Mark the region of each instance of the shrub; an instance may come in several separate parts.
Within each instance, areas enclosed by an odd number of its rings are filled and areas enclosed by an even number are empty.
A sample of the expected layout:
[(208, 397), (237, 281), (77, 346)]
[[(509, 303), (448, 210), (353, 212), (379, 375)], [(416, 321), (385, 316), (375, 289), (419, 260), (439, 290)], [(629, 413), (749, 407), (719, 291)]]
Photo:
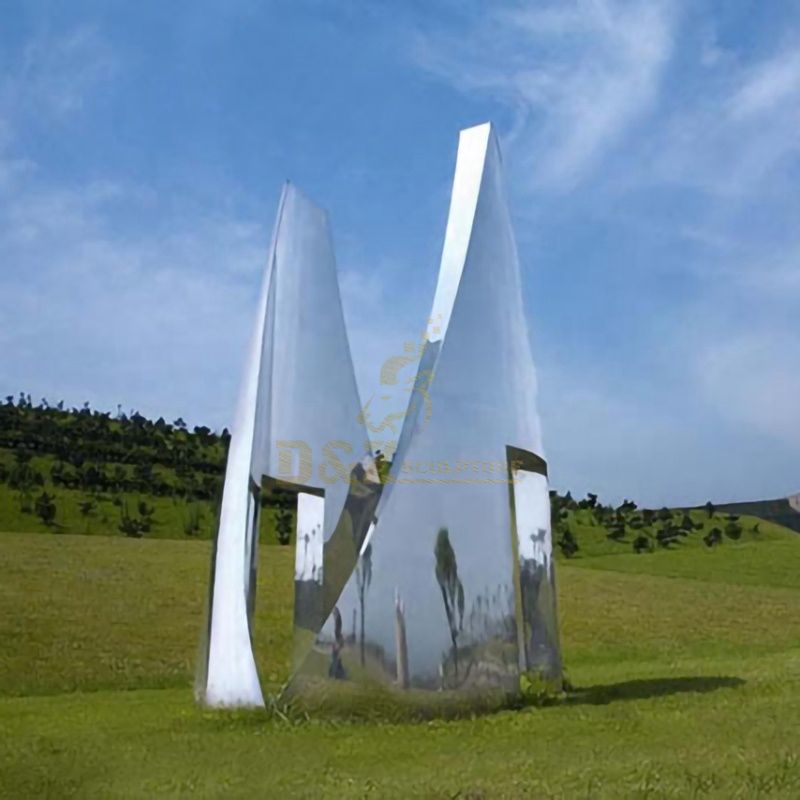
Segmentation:
[(572, 531), (567, 526), (563, 526), (560, 528), (561, 534), (557, 542), (557, 543), (563, 555), (567, 558), (573, 557), (579, 550), (579, 545)]
[(292, 513), (288, 508), (282, 507), (277, 507), (274, 512), (276, 537), (280, 545), (287, 545), (291, 542), (292, 530)]
[(731, 519), (730, 518), (725, 527), (725, 535), (732, 540), (737, 540), (741, 538), (742, 534), (742, 528), (738, 521)]
[(120, 513), (120, 523), (118, 527), (119, 531), (129, 538), (142, 538), (143, 534), (143, 530), (140, 521), (131, 517), (128, 510), (127, 503), (122, 503)]
[(35, 502), (35, 512), (45, 525), (51, 526), (55, 520), (56, 512), (56, 505), (53, 497), (46, 492), (42, 492), (37, 498)]
[(188, 508), (188, 515), (184, 522), (184, 533), (188, 536), (195, 536), (199, 534), (202, 520), (202, 510), (198, 504), (191, 504)]
[(707, 547), (713, 547), (721, 544), (723, 539), (722, 532), (719, 528), (715, 527), (705, 536), (702, 538)]

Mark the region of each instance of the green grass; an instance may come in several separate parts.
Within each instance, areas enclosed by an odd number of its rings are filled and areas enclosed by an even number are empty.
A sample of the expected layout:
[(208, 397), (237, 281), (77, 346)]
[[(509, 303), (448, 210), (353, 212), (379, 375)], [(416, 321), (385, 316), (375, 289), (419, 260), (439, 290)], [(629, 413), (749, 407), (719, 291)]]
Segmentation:
[(678, 578), (688, 578), (706, 582), (760, 587), (797, 588), (800, 565), (797, 561), (798, 535), (792, 534), (782, 538), (757, 541), (726, 542), (715, 549), (682, 547), (667, 551), (663, 550), (644, 555), (629, 553), (607, 556), (576, 558), (569, 561), (570, 566), (636, 574)]
[[(800, 537), (772, 531), (761, 539), (724, 544), (712, 550), (691, 546), (645, 555), (584, 556), (558, 565), (559, 608), (565, 664), (575, 690), (554, 706), (504, 711), (468, 719), (419, 723), (307, 720), (280, 712), (218, 713), (195, 708), (190, 689), (207, 584), (209, 543), (101, 537), (0, 535), (0, 794), (9, 797), (366, 797), (494, 798), (499, 797), (743, 797), (800, 797)], [(273, 691), (287, 675), (290, 656), (292, 550), (266, 546), (261, 552), (257, 636), (261, 675)]]
[[(211, 544), (200, 541), (175, 541), (60, 535), (0, 534), (0, 685), (0, 694), (25, 695), (111, 688), (130, 689), (187, 686), (192, 680), (204, 618)], [(290, 662), (291, 593), (293, 589), (293, 548), (261, 547), (257, 625), (257, 652), (271, 656), (260, 665), (262, 676), (276, 685), (286, 677)], [(273, 588), (269, 599), (263, 598), (265, 587)]]

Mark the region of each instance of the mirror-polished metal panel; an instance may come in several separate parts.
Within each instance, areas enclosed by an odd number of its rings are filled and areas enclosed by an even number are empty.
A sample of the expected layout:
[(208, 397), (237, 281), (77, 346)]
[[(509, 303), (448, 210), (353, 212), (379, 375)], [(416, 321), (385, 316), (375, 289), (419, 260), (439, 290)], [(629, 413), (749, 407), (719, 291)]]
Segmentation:
[(550, 684), (559, 682), (561, 674), (561, 663), (558, 633), (549, 490), (546, 462), (537, 455), (509, 446), (508, 455), (512, 520), (517, 546), (519, 597), (518, 595), (520, 668), (528, 677)]
[(295, 671), (286, 693), (312, 705), (356, 701), (376, 691), (421, 709), (482, 708), (520, 692), (520, 673), (559, 681), (560, 670), (547, 478), (536, 409), (536, 379), (522, 300), (519, 264), (502, 177), (502, 161), (496, 138), (489, 124), (462, 131), (439, 275), (431, 316), (421, 346), (409, 342), (406, 354), (387, 363), (389, 372), (420, 359), (407, 410), (391, 416), (404, 419), (385, 487), (381, 486), (364, 427), (367, 411), (359, 403), (345, 330), (327, 217), (290, 185), (283, 192), (231, 440), (219, 529), (213, 554), (207, 642), (199, 666), (197, 693), (202, 703), (230, 706), (263, 704), (251, 643), (260, 488), (264, 476), (298, 492), (295, 574)]
[[(369, 451), (368, 437), (359, 416), (360, 406), (343, 317), (327, 215), (289, 183), (282, 195), (232, 430), (217, 539), (214, 547), (207, 633), (198, 668), (196, 694), (201, 702), (214, 706), (259, 706), (263, 700), (251, 644), (260, 487), (265, 476), (301, 490), (297, 560), (303, 573), (311, 562), (313, 584), (323, 583), (320, 591), (308, 593), (310, 607), (304, 610), (302, 590), (298, 620), (310, 625), (309, 644), (355, 564), (358, 550), (371, 521), (380, 486)], [(306, 536), (313, 545), (309, 563)]]
[[(516, 538), (544, 513), (539, 488), (518, 470), (512, 476), (506, 446), (542, 453), (538, 416), (535, 409), (536, 379), (522, 304), (518, 258), (503, 186), (500, 150), (489, 124), (462, 131), (439, 280), (417, 381), (424, 383), (425, 401), (409, 407), (389, 477), (354, 572), (314, 642), (313, 649), (290, 683), (288, 695), (318, 705), (379, 689), (403, 703), (474, 706), (519, 692), (520, 666), (528, 670), (528, 652), (539, 653), (538, 637), (531, 646), (523, 634), (519, 557), (524, 558), (526, 597), (534, 615), (543, 605), (531, 598), (530, 588), (542, 585), (537, 571), (528, 581), (528, 566), (539, 568), (545, 561)], [(519, 478), (524, 486), (518, 500), (520, 520), (514, 525), (510, 479)], [(553, 572), (548, 523), (539, 548), (548, 552), (547, 568)]]

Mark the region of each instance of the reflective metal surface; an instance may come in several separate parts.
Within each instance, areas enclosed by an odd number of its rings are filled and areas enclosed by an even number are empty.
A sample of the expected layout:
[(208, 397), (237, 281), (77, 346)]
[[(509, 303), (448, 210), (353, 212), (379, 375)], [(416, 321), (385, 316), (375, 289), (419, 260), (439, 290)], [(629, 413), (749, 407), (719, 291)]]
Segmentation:
[(546, 462), (536, 455), (510, 446), (507, 450), (509, 468), (512, 521), (517, 547), (519, 597), (518, 632), (521, 670), (531, 678), (543, 681), (547, 684), (557, 684), (561, 676), (561, 665), (557, 618), (549, 491)]
[[(213, 706), (264, 705), (251, 644), (260, 488), (265, 475), (300, 490), (297, 550), (298, 629), (309, 626), (309, 643), (352, 570), (380, 491), (365, 430), (359, 419), (360, 406), (342, 312), (331, 238), (326, 214), (289, 183), (282, 194), (232, 430), (218, 532), (213, 555), (207, 635), (199, 661), (196, 693), (200, 701)], [(314, 592), (301, 587), (307, 582), (320, 588)]]
[(439, 279), (416, 383), (389, 477), (356, 567), (290, 685), (288, 694), (315, 704), (379, 690), (415, 704), (483, 704), (489, 699), (519, 692), (521, 670), (538, 669), (554, 676), (559, 672), (546, 478), (510, 463), (507, 447), (542, 454), (539, 421), (535, 410), (536, 380), (521, 295), (519, 263), (504, 189), (499, 147), (489, 124), (462, 131)]
[(386, 417), (403, 421), (386, 484), (382, 488), (364, 427), (368, 409), (359, 404), (341, 307), (327, 216), (289, 185), (283, 193), (231, 440), (219, 529), (213, 557), (207, 643), (200, 662), (197, 690), (200, 700), (214, 706), (263, 705), (251, 642), (261, 480), (297, 491), (297, 537), (295, 567), (295, 671), (286, 693), (312, 705), (382, 696), (423, 709), (479, 708), (519, 693), (521, 674), (559, 681), (560, 667), (548, 487), (536, 406), (536, 379), (522, 299), (519, 262), (503, 183), (500, 149), (490, 124), (462, 130), (438, 282), (425, 337), (383, 366), (390, 384), (400, 368), (419, 361), (407, 410)]

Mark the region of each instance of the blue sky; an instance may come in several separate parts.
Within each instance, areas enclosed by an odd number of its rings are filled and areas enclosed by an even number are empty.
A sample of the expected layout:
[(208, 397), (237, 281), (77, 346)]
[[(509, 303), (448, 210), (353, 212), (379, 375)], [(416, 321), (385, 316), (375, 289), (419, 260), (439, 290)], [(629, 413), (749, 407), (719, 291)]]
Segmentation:
[(0, 59), (0, 395), (19, 392), (114, 410), (117, 406), (218, 427), (228, 424), (281, 182), (289, 177), (331, 212), (345, 307), (362, 400), (376, 391), (380, 364), (423, 330), (435, 284), (459, 128), (492, 119), (503, 145), (540, 381), (539, 401), (548, 456), (556, 486), (659, 505), (776, 496), (800, 489), (800, 4), (676, 0), (512, 3), (428, 2), (3, 2)]

